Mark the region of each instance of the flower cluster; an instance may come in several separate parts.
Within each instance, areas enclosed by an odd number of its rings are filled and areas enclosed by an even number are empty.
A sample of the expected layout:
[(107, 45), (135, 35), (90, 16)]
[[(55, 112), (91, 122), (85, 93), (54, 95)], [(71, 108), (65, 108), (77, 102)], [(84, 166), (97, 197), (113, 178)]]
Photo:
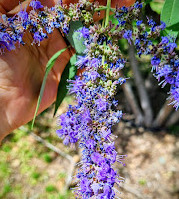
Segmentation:
[[(27, 30), (33, 35), (33, 43), (38, 44), (43, 40), (57, 28), (63, 33), (68, 34), (71, 21), (83, 21), (84, 27), (78, 31), (83, 38), (86, 49), (83, 56), (79, 56), (77, 63), (77, 67), (85, 70), (82, 74), (69, 82), (69, 92), (75, 95), (76, 99), (76, 106), (69, 106), (68, 111), (60, 116), (59, 121), (61, 128), (57, 130), (58, 136), (63, 139), (64, 145), (69, 145), (78, 142), (82, 152), (82, 156), (79, 170), (77, 175), (78, 185), (75, 191), (78, 198), (111, 199), (115, 198), (117, 190), (113, 186), (124, 180), (117, 173), (114, 167), (115, 162), (123, 163), (125, 155), (118, 155), (115, 149), (114, 142), (115, 137), (112, 133), (111, 129), (113, 125), (119, 122), (122, 116), (122, 112), (117, 109), (118, 103), (115, 99), (116, 90), (118, 85), (125, 83), (126, 79), (121, 76), (121, 70), (125, 65), (126, 61), (123, 57), (118, 42), (121, 39), (126, 39), (130, 45), (135, 45), (138, 56), (145, 55), (151, 55), (152, 70), (155, 70), (155, 75), (158, 80), (162, 79), (161, 83), (164, 87), (168, 82), (171, 85), (170, 96), (175, 107), (179, 108), (179, 60), (175, 51), (176, 45), (174, 41), (171, 37), (162, 37), (160, 43), (153, 43), (153, 40), (159, 37), (161, 31), (165, 29), (165, 22), (158, 25), (151, 19), (147, 19), (147, 25), (139, 18), (140, 9), (142, 8), (142, 4), (137, 2), (129, 8), (125, 7), (113, 9), (117, 23), (110, 22), (104, 25), (93, 23), (93, 14), (100, 10), (98, 3), (91, 3), (86, 0), (79, 0), (79, 3), (67, 6), (60, 3), (51, 8), (44, 7), (38, 0), (33, 0), (29, 3), (32, 8), (28, 14), (24, 9), (10, 19), (6, 15), (2, 15), (0, 26), (0, 50), (14, 50), (17, 43), (24, 45), (23, 36)], [(135, 21), (135, 26), (131, 26), (131, 21)], [(108, 9), (104, 6), (102, 9)]]
[(63, 33), (68, 34), (70, 26), (70, 21), (75, 21), (80, 19), (82, 21), (87, 25), (93, 22), (93, 14), (96, 8), (98, 8), (98, 3), (91, 3), (85, 0), (81, 0), (76, 4), (71, 4), (69, 8), (66, 5), (58, 4), (53, 7), (49, 8), (42, 6), (40, 1), (36, 0), (32, 0), (29, 5), (32, 8), (29, 14), (26, 10), (22, 10), (14, 16), (9, 18), (5, 14), (1, 16), (0, 29), (0, 51), (1, 53), (4, 49), (13, 50), (15, 49), (15, 44), (18, 43), (24, 45), (23, 37), (25, 32), (28, 31), (32, 34), (33, 38), (33, 43), (38, 44), (45, 39), (48, 38), (48, 34), (51, 34), (55, 28), (59, 28)]
[[(166, 36), (162, 37), (160, 43), (152, 42), (156, 39), (160, 37), (160, 32), (166, 28), (164, 21), (159, 25), (152, 19), (147, 18), (147, 25), (143, 23), (143, 21), (139, 19), (138, 15), (140, 7), (141, 9), (143, 4), (136, 2), (134, 5), (128, 8), (124, 7), (116, 11), (115, 17), (117, 18), (118, 22), (118, 27), (117, 31), (121, 38), (127, 39), (128, 43), (134, 45), (136, 49), (138, 56), (145, 55), (152, 55), (151, 63), (152, 67), (152, 72), (155, 71), (155, 76), (161, 83), (163, 88), (167, 83), (171, 85), (170, 92), (170, 99), (172, 100), (171, 105), (172, 103), (177, 110), (179, 106), (179, 60), (178, 56), (175, 51), (175, 49), (177, 46), (174, 40), (171, 36)], [(130, 26), (131, 22), (132, 17), (136, 22), (136, 26)]]
[(173, 100), (172, 102), (177, 110), (179, 106), (179, 61), (178, 56), (175, 52), (174, 50), (177, 46), (175, 42), (173, 42), (173, 39), (165, 36), (164, 38), (163, 36), (161, 41), (153, 51), (154, 51), (154, 55), (152, 59), (151, 58), (151, 63), (156, 71), (156, 73), (155, 75), (158, 80), (162, 82), (159, 83), (163, 85), (161, 86), (164, 87), (167, 83), (171, 85), (170, 92), (170, 99)]

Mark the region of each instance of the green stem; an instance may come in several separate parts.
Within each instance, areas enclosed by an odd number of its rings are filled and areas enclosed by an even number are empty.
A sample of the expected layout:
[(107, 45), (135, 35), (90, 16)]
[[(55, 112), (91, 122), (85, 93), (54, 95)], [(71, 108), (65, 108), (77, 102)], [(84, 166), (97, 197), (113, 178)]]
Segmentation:
[[(107, 6), (102, 6), (100, 7), (95, 9), (94, 11), (96, 12), (104, 10), (107, 10)], [(114, 8), (110, 8), (110, 11), (114, 13), (115, 13), (115, 9)]]
[(115, 13), (116, 9), (112, 8), (110, 8), (110, 11), (114, 13)]
[[(105, 20), (105, 25), (104, 23), (104, 19), (103, 22), (102, 28), (103, 27), (105, 26), (106, 28), (109, 22), (109, 17), (111, 9), (111, 0), (107, 0), (106, 13)], [(102, 58), (102, 65), (104, 65), (105, 59), (105, 55), (103, 55)], [(106, 48), (106, 43), (104, 43), (104, 47)]]
[(95, 12), (105, 10), (107, 9), (107, 6), (102, 6), (100, 7), (95, 9)]
[(111, 7), (111, 0), (107, 0), (107, 6), (106, 15), (105, 26), (106, 28), (109, 22), (109, 18)]

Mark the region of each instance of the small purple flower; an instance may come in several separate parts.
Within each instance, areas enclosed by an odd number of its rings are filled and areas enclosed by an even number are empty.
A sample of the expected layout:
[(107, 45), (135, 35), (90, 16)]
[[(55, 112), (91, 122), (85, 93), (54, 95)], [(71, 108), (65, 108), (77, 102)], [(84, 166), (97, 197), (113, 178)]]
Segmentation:
[(63, 141), (64, 146), (65, 145), (69, 145), (70, 141), (70, 137), (68, 136), (66, 136)]
[(33, 37), (34, 39), (35, 44), (36, 43), (40, 43), (44, 38), (42, 36), (39, 32), (35, 32)]
[(28, 19), (28, 13), (25, 11), (22, 10), (17, 14), (22, 21), (27, 21)]
[(79, 67), (77, 68), (84, 68), (88, 65), (89, 61), (87, 57), (83, 56), (78, 56), (77, 59), (78, 57), (76, 64), (75, 65)]
[(113, 198), (111, 196), (111, 192), (112, 190), (110, 186), (106, 184), (107, 185), (104, 185), (103, 193), (105, 197), (106, 195), (107, 197), (108, 198)]
[(10, 51), (15, 49), (14, 41), (12, 37), (7, 33), (0, 32), (0, 47), (2, 48), (6, 48)]
[(107, 110), (107, 106), (108, 104), (105, 100), (100, 98), (101, 99), (97, 99), (95, 102), (97, 106), (97, 109), (100, 111), (106, 111)]
[[(174, 61), (174, 65), (175, 67), (179, 67), (179, 59)], [(178, 74), (179, 74), (179, 73), (178, 72)]]
[(140, 26), (141, 25), (143, 21), (142, 20), (138, 20), (136, 23), (137, 26)]
[(85, 126), (86, 125), (88, 124), (91, 123), (92, 120), (91, 117), (89, 109), (85, 109), (85, 110), (82, 115), (82, 120)]
[(92, 71), (90, 74), (90, 78), (93, 82), (94, 81), (99, 77), (100, 77), (99, 73), (96, 71)]
[(121, 8), (121, 10), (122, 12), (127, 13), (128, 13), (128, 8), (124, 6)]
[(70, 29), (69, 24), (68, 24), (65, 22), (64, 21), (62, 28), (64, 33), (67, 34), (68, 34)]
[(158, 26), (161, 30), (163, 30), (167, 27), (166, 26), (165, 22), (161, 22), (161, 24), (162, 25)]
[(140, 48), (140, 39), (138, 37), (135, 41), (135, 46), (138, 48), (136, 49)]
[(82, 80), (78, 77), (77, 76), (76, 80), (70, 80), (69, 82), (71, 83), (70, 92), (71, 93), (77, 93), (83, 90), (83, 88), (85, 84), (83, 80)]
[(131, 44), (132, 34), (132, 30), (126, 30), (124, 34), (123, 35), (124, 38), (127, 39), (130, 44)]
[(158, 66), (160, 63), (160, 59), (158, 57), (154, 56), (151, 60), (152, 67), (153, 66)]
[(102, 157), (100, 153), (94, 152), (93, 154), (92, 152), (91, 159), (92, 161), (99, 166), (104, 162), (104, 158)]
[(153, 27), (154, 25), (155, 27), (156, 23), (153, 19), (149, 19), (151, 20), (148, 20), (148, 24)]
[(111, 130), (110, 129), (106, 129), (104, 126), (101, 130), (101, 136), (105, 139), (109, 139), (111, 134)]
[(97, 68), (101, 62), (98, 58), (94, 58), (90, 61), (92, 62), (90, 63), (92, 67)]
[(174, 87), (173, 85), (173, 88), (172, 86), (170, 91), (171, 97), (170, 98), (174, 100), (172, 103), (173, 105), (174, 103), (174, 107), (176, 108), (177, 111), (179, 107), (179, 88), (178, 87)]
[(169, 54), (170, 52), (170, 55), (177, 46), (177, 44), (175, 43), (170, 43), (167, 45), (167, 50)]
[(107, 177), (107, 173), (104, 169), (100, 168), (99, 172), (98, 170), (97, 179), (100, 181), (106, 181)]
[(61, 129), (58, 129), (56, 132), (59, 137), (63, 139), (64, 139), (64, 144), (67, 145), (71, 143), (76, 143), (78, 141), (80, 130), (80, 125), (79, 118), (80, 116), (75, 113), (75, 108), (70, 106), (69, 109), (69, 110), (66, 114), (62, 114), (60, 117), (60, 121)]
[(139, 3), (138, 1), (134, 4), (134, 8), (137, 9), (141, 9), (143, 7), (142, 3)]
[(123, 20), (118, 19), (119, 24), (120, 26), (124, 26), (126, 22), (127, 21)]
[(93, 183), (91, 186), (92, 189), (95, 195), (98, 195), (101, 185), (100, 187), (99, 183)]
[(43, 8), (43, 5), (41, 5), (41, 2), (37, 0), (32, 0), (29, 5), (30, 6), (34, 9), (38, 9)]
[(169, 40), (168, 37), (164, 36), (166, 37), (162, 37), (162, 39), (161, 43), (164, 44), (168, 44)]
[(90, 149), (94, 149), (96, 145), (96, 142), (92, 139), (90, 139), (85, 142), (87, 143), (85, 143), (87, 148)]
[(82, 190), (80, 191), (84, 192), (88, 192), (91, 193), (92, 191), (90, 187), (90, 183), (91, 184), (88, 178), (83, 178), (80, 183), (80, 187)]
[(81, 29), (77, 31), (80, 32), (82, 37), (87, 38), (89, 38), (89, 29), (85, 27), (84, 27)]
[(159, 69), (157, 73), (157, 77), (160, 78), (161, 77), (169, 74), (172, 73), (172, 67), (171, 69), (170, 65), (165, 65), (163, 68)]

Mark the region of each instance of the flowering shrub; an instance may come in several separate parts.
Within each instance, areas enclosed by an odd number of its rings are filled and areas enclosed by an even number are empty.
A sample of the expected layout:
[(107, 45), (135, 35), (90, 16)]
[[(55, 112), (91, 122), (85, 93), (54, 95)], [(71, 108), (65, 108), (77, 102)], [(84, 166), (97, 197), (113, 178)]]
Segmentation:
[[(122, 54), (118, 42), (121, 39), (126, 39), (130, 45), (135, 45), (138, 56), (145, 55), (151, 55), (151, 59), (152, 71), (155, 72), (155, 77), (161, 82), (162, 86), (170, 83), (170, 98), (175, 108), (179, 108), (179, 60), (175, 50), (177, 46), (174, 40), (171, 36), (162, 36), (160, 43), (152, 42), (156, 39), (160, 37), (160, 33), (167, 27), (163, 21), (160, 25), (156, 24), (154, 20), (147, 18), (147, 25), (140, 19), (139, 14), (143, 5), (137, 1), (133, 6), (111, 9), (111, 0), (108, 0), (107, 6), (99, 6), (98, 2), (92, 3), (85, 0), (80, 0), (79, 3), (72, 4), (68, 7), (60, 3), (51, 8), (43, 7), (39, 1), (33, 0), (29, 3), (32, 9), (28, 14), (24, 9), (12, 18), (2, 15), (2, 21), (0, 24), (0, 49), (2, 53), (6, 50), (14, 50), (17, 43), (24, 45), (23, 36), (27, 30), (33, 34), (33, 40), (32, 44), (38, 44), (57, 28), (68, 36), (73, 21), (81, 21), (83, 26), (77, 30), (79, 38), (83, 40), (82, 44), (85, 50), (77, 59), (76, 66), (79, 69), (85, 69), (83, 73), (73, 79), (68, 80), (68, 88), (70, 93), (75, 95), (76, 99), (76, 106), (69, 106), (68, 111), (60, 116), (59, 123), (61, 127), (57, 132), (58, 136), (63, 139), (63, 144), (68, 145), (73, 144), (77, 142), (82, 151), (82, 158), (79, 164), (80, 168), (76, 177), (79, 182), (75, 191), (78, 198), (95, 198), (100, 199), (111, 198), (115, 198), (117, 190), (114, 188), (114, 184), (118, 184), (125, 179), (118, 175), (114, 167), (115, 162), (123, 163), (125, 155), (118, 155), (115, 149), (114, 143), (115, 137), (112, 133), (111, 129), (113, 125), (119, 122), (122, 116), (122, 111), (117, 110), (118, 103), (114, 97), (116, 93), (118, 85), (122, 85), (127, 80), (121, 76), (121, 69), (125, 68), (126, 60)], [(102, 10), (106, 10), (106, 16), (102, 23), (95, 24), (93, 18), (94, 13)], [(109, 21), (109, 13), (111, 10), (114, 14), (113, 21)], [(131, 21), (135, 21), (135, 25), (131, 26)]]

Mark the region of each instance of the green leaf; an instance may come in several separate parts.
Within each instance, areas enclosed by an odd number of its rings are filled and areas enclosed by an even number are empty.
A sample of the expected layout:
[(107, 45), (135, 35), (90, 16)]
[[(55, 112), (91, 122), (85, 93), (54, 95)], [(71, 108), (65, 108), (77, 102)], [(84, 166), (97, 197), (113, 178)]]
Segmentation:
[(167, 29), (174, 31), (175, 31), (179, 32), (179, 22), (171, 26), (167, 27)]
[(117, 25), (120, 23), (118, 22), (117, 18), (113, 17), (116, 15), (110, 15), (109, 17), (109, 21), (113, 22), (112, 23), (112, 24)]
[(171, 26), (179, 22), (179, 0), (166, 0), (162, 10), (161, 17), (161, 21), (165, 22), (167, 27), (170, 26)]
[(178, 31), (174, 31), (168, 28), (164, 29), (166, 30), (163, 30), (165, 36), (168, 36), (169, 35), (174, 38), (177, 38), (178, 34)]
[(75, 48), (77, 54), (82, 55), (84, 54), (84, 51), (86, 48), (84, 44), (84, 39), (85, 38), (81, 37), (80, 36), (81, 33), (77, 31), (83, 28), (81, 27), (84, 27), (81, 21), (79, 21), (73, 22), (73, 20), (70, 24), (70, 31), (66, 36), (66, 37), (70, 43), (73, 48)]
[(48, 62), (46, 66), (45, 74), (43, 80), (41, 87), (40, 92), (38, 99), (36, 108), (34, 116), (31, 127), (31, 129), (33, 128), (36, 116), (41, 102), (45, 87), (47, 78), (48, 75), (53, 66), (54, 66), (55, 62), (57, 59), (67, 48), (65, 48), (61, 50), (54, 54)]
[(164, 3), (163, 1), (159, 2), (151, 1), (150, 4), (151, 9), (157, 13), (157, 14), (161, 14), (161, 10), (162, 10)]
[(77, 67), (75, 65), (77, 57), (76, 54), (72, 56), (69, 62), (65, 68), (62, 74), (60, 82), (58, 88), (57, 96), (55, 104), (55, 108), (54, 115), (55, 115), (58, 109), (66, 95), (68, 91), (68, 88), (67, 87), (69, 84), (67, 80), (71, 80), (74, 79), (75, 76), (77, 72)]
[(148, 4), (154, 0), (146, 0), (145, 4)]

